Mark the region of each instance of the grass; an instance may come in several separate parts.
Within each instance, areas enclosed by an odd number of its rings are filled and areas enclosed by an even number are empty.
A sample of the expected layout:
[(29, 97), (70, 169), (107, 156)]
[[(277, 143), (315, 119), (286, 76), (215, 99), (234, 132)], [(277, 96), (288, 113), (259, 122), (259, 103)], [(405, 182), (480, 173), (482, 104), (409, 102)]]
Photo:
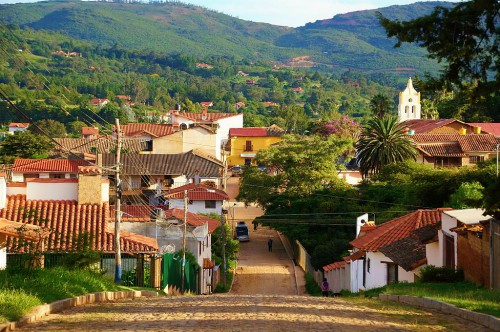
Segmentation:
[(0, 270), (0, 323), (17, 320), (27, 313), (33, 308), (39, 305), (94, 292), (105, 291), (131, 290), (131, 288), (116, 285), (111, 279), (106, 278), (99, 274), (88, 270), (69, 270), (62, 268), (54, 268), (52, 269), (26, 270)]
[(457, 282), (455, 283), (405, 283), (391, 284), (384, 287), (369, 290), (365, 292), (357, 294), (345, 292), (341, 294), (347, 298), (366, 297), (375, 297), (381, 294), (404, 295), (430, 298), (451, 304), (457, 307), (473, 311), (500, 317), (500, 291), (494, 291), (485, 289), (468, 282)]

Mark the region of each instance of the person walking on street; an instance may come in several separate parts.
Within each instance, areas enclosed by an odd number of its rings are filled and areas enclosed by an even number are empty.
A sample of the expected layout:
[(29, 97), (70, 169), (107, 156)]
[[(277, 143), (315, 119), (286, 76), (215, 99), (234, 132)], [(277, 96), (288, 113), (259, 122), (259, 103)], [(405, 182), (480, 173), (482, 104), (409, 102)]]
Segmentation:
[(328, 297), (329, 295), (329, 291), (330, 289), (329, 284), (326, 278), (323, 278), (323, 281), (321, 285), (322, 293), (323, 297)]
[(271, 252), (272, 252), (273, 239), (272, 241), (271, 237), (268, 241), (268, 251)]

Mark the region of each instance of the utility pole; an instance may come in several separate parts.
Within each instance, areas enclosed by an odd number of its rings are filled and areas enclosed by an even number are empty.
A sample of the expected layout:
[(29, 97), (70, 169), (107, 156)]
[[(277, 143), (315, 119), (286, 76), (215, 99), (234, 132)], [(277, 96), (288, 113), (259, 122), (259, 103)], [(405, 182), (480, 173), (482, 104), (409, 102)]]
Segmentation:
[(184, 189), (184, 218), (183, 239), (183, 254), (181, 272), (181, 293), (184, 294), (185, 288), (185, 274), (186, 252), (186, 245), (187, 223), (187, 218), (188, 196), (188, 191)]
[(115, 185), (116, 192), (115, 215), (115, 283), (120, 285), (122, 281), (121, 278), (122, 274), (121, 253), (120, 233), (121, 215), (121, 204), (122, 188), (120, 176), (120, 160), (122, 145), (122, 135), (119, 122), (119, 119), (115, 119), (117, 138), (116, 158)]
[(224, 290), (226, 287), (227, 282), (226, 277), (226, 239), (225, 218), (226, 213), (227, 215), (227, 210), (222, 209), (221, 220), (221, 224), (222, 230), (221, 228), (222, 248), (222, 262), (223, 280)]

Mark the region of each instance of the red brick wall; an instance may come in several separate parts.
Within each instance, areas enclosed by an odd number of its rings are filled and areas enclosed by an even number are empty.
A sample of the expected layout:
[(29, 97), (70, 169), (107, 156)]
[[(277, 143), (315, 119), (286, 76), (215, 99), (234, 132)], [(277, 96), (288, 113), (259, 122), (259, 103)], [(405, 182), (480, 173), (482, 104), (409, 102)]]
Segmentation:
[(489, 245), (489, 233), (486, 229), (483, 232), (481, 239), (477, 237), (475, 233), (469, 232), (465, 235), (461, 235), (458, 237), (457, 260), (459, 268), (463, 269), (464, 273), (465, 279), (479, 285), (488, 287), (490, 282), (489, 279), (489, 262), (490, 258)]

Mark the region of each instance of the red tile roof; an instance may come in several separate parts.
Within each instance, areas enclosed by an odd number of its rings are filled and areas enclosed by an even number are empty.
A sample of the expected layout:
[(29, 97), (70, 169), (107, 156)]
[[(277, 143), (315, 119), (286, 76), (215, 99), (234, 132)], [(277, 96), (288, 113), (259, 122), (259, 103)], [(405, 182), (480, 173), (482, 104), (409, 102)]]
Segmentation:
[(228, 200), (229, 196), (223, 191), (215, 188), (211, 188), (206, 186), (202, 184), (195, 184), (191, 183), (186, 185), (169, 190), (164, 196), (168, 198), (181, 199), (184, 197), (184, 191), (187, 190), (189, 200), (197, 201), (214, 200)]
[(169, 124), (163, 124), (141, 123), (131, 123), (133, 124), (122, 125), (121, 128), (125, 137), (134, 137), (146, 135), (150, 135), (156, 137), (161, 137), (173, 134), (174, 132), (173, 126)]
[(476, 127), (480, 127), (482, 132), (483, 132), (497, 136), (497, 137), (500, 136), (500, 123), (470, 123), (468, 124)]
[(10, 123), (9, 126), (9, 128), (26, 128), (31, 124), (27, 123)]
[[(0, 210), (0, 217), (13, 221), (46, 227), (53, 231), (46, 240), (46, 251), (70, 251), (74, 249), (73, 241), (80, 234), (86, 232), (91, 235), (91, 246), (93, 250), (104, 252), (114, 252), (114, 230), (107, 227), (109, 211), (109, 204), (97, 205), (79, 204), (75, 201), (38, 201), (26, 200), (26, 195), (8, 196), (8, 201), (5, 208)], [(158, 247), (155, 239), (146, 237), (124, 231), (121, 240), (121, 248), (123, 252), (156, 252)], [(8, 236), (7, 243), (8, 247), (12, 249), (16, 243), (16, 239)], [(31, 214), (35, 212), (36, 216)]]
[(498, 140), (494, 135), (488, 134), (469, 134), (465, 135), (453, 134), (416, 134), (410, 136), (417, 144), (418, 148), (426, 154), (430, 156), (450, 156), (461, 157), (466, 156), (466, 152), (488, 152), (495, 151)]
[(435, 143), (437, 144), (433, 144), (417, 145), (417, 149), (423, 152), (426, 156), (441, 157), (465, 157), (467, 154), (463, 153), (458, 144), (449, 143), (441, 144)]
[(236, 116), (240, 116), (242, 114), (234, 113), (182, 113), (184, 112), (177, 114), (173, 113), (178, 117), (182, 117), (196, 122), (201, 122), (210, 123), (218, 121), (218, 120), (232, 117)]
[(98, 135), (99, 133), (99, 128), (95, 127), (82, 127), (82, 135)]
[(268, 127), (257, 127), (235, 128), (231, 128), (229, 131), (229, 137), (266, 137), (275, 136), (280, 137), (284, 135), (285, 131), (281, 128), (275, 125)]
[(497, 138), (493, 135), (489, 134), (471, 134), (467, 135), (459, 135), (458, 141), (463, 151), (486, 151), (490, 152), (496, 150), (496, 145), (498, 142)]
[[(159, 208), (158, 206), (136, 205), (123, 205), (121, 210), (125, 212), (122, 218), (123, 221), (136, 222), (150, 222), (152, 209)], [(208, 222), (208, 231), (211, 233), (220, 226), (220, 222), (216, 220), (203, 215), (196, 214), (188, 211), (187, 214), (187, 221), (190, 226), (200, 226)], [(169, 209), (165, 211), (165, 219), (176, 219), (180, 222), (183, 222), (184, 218), (184, 209)], [(109, 212), (110, 219), (114, 221), (114, 212), (115, 214), (114, 206), (112, 206)]]
[[(195, 214), (188, 211), (187, 214), (187, 221), (189, 225), (194, 226), (201, 226), (208, 222), (208, 229), (209, 233), (211, 233), (220, 226), (220, 221), (216, 220), (203, 215)], [(170, 219), (173, 218), (183, 222), (184, 218), (184, 209), (170, 209), (166, 211), (166, 219)]]
[(380, 248), (407, 237), (416, 229), (432, 224), (441, 222), (441, 214), (444, 209), (438, 209), (434, 210), (418, 210), (414, 212), (389, 221), (378, 226), (373, 230), (366, 234), (350, 242), (352, 246), (361, 250), (378, 251)]
[(346, 262), (345, 261), (341, 261), (339, 262), (335, 262), (331, 264), (324, 266), (323, 269), (326, 272), (336, 269), (337, 269), (345, 267)]
[(78, 172), (78, 167), (80, 166), (89, 165), (86, 161), (78, 159), (73, 160), (65, 159), (16, 159), (13, 166), (12, 171), (22, 173), (33, 173), (56, 172), (72, 173), (77, 174)]
[(410, 129), (414, 130), (416, 134), (428, 133), (434, 130), (448, 125), (454, 122), (457, 122), (467, 127), (471, 127), (467, 123), (454, 119), (439, 119), (435, 120), (431, 119), (416, 119), (412, 120), (408, 120), (402, 123)]

